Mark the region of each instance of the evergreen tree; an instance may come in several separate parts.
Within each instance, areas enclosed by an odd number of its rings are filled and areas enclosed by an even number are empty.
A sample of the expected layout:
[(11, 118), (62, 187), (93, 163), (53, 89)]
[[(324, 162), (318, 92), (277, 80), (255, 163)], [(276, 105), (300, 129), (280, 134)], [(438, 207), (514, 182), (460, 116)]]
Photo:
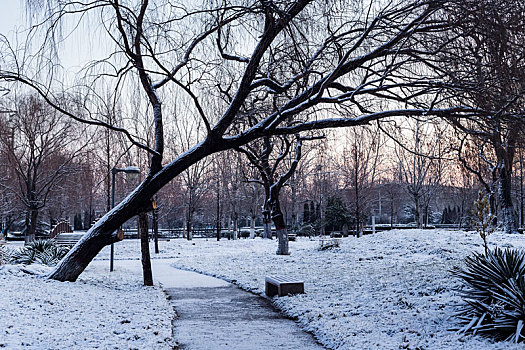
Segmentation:
[(82, 219), (81, 214), (75, 214), (74, 218), (74, 222), (73, 229), (76, 230), (81, 230), (83, 229), (82, 224)]
[(311, 221), (310, 208), (308, 202), (306, 202), (304, 203), (303, 214), (303, 223), (305, 224), (309, 224)]
[(336, 196), (328, 198), (328, 201), (325, 213), (326, 225), (326, 229), (329, 231), (341, 231), (344, 225), (349, 223), (350, 216), (346, 207), (341, 198)]

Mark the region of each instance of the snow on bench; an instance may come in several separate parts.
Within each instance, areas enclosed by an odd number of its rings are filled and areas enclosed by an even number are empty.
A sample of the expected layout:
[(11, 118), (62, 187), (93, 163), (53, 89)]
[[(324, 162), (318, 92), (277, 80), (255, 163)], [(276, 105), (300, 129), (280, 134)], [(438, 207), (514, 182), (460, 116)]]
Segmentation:
[(299, 280), (284, 276), (267, 276), (265, 279), (265, 292), (267, 296), (272, 297), (276, 295), (280, 296), (284, 296), (290, 294), (300, 294), (304, 293), (304, 281)]

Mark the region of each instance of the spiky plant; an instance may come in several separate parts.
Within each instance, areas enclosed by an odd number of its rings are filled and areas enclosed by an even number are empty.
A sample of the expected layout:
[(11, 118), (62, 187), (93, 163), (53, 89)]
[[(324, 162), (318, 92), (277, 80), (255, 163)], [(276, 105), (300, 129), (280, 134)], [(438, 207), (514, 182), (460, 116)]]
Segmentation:
[(21, 248), (11, 254), (10, 260), (12, 263), (23, 264), (28, 264), (37, 263), (51, 266), (56, 264), (66, 255), (69, 250), (68, 247), (57, 246), (53, 240), (36, 240)]
[(456, 314), (462, 326), (460, 332), (478, 334), (492, 337), (497, 339), (515, 342), (519, 342), (525, 339), (524, 325), (525, 321), (525, 250), (508, 249), (502, 250), (497, 248), (484, 254), (475, 253), (465, 259), (465, 266), (461, 268), (456, 268), (451, 272), (463, 281), (466, 287), (461, 293), (465, 303)]

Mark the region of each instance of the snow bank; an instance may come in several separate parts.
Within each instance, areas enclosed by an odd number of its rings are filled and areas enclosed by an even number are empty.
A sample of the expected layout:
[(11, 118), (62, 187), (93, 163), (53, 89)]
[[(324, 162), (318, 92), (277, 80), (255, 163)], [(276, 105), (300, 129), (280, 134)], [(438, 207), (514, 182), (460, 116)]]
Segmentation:
[(1, 312), (0, 317), (0, 348), (15, 349), (170, 349), (171, 325), (172, 312), (162, 291), (156, 287), (142, 287), (141, 275), (132, 275), (124, 270), (110, 274), (98, 267), (88, 267), (76, 283), (49, 281), (43, 277), (51, 268), (39, 265), (2, 265), (0, 269)]
[[(506, 343), (494, 343), (478, 336), (458, 336), (452, 329), (457, 327), (453, 316), (454, 306), (461, 302), (456, 291), (461, 284), (449, 274), (451, 266), (461, 264), (462, 259), (472, 251), (482, 251), (481, 240), (477, 234), (442, 230), (399, 230), (369, 235), (358, 239), (351, 237), (343, 239), (339, 249), (318, 251), (318, 240), (300, 239), (290, 244), (292, 254), (288, 256), (275, 256), (277, 241), (253, 240), (220, 241), (197, 239), (191, 242), (181, 239), (161, 242), (161, 254), (156, 257), (175, 258), (177, 267), (194, 270), (235, 282), (243, 288), (260, 294), (264, 293), (264, 277), (273, 274), (285, 274), (304, 279), (306, 294), (275, 299), (275, 304), (289, 315), (296, 318), (303, 328), (314, 333), (320, 342), (333, 349), (503, 349), (523, 348)], [(523, 236), (494, 234), (489, 237), (489, 242), (504, 247), (525, 247)], [(139, 241), (127, 241), (115, 246), (119, 258), (138, 258)], [(110, 255), (107, 250), (98, 256), (102, 258)]]

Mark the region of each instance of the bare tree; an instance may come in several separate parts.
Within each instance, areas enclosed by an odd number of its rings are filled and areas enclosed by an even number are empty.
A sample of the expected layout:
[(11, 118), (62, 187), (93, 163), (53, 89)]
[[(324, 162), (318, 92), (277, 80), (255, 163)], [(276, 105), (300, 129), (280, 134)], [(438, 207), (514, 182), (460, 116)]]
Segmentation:
[(381, 149), (384, 144), (384, 138), (379, 134), (379, 130), (366, 128), (357, 128), (348, 130), (347, 138), (347, 142), (340, 165), (340, 169), (344, 177), (344, 187), (347, 191), (351, 200), (355, 223), (355, 232), (357, 237), (362, 236), (362, 231), (363, 227), (366, 222), (366, 215), (369, 211), (371, 207), (371, 197), (373, 188), (377, 185), (378, 176), (380, 171), (382, 154)]
[[(61, 19), (70, 17), (89, 18), (91, 13), (102, 18), (103, 32), (114, 44), (115, 49), (108, 51), (104, 58), (97, 60), (84, 71), (83, 81), (92, 90), (102, 83), (114, 86), (118, 91), (131, 88), (141, 89), (150, 109), (154, 139), (151, 147), (138, 139), (127, 129), (82, 115), (64, 105), (46, 85), (55, 75), (46, 80), (31, 70), (34, 66), (21, 66), (18, 52), (4, 40), (0, 79), (4, 82), (19, 82), (35, 90), (58, 110), (81, 122), (104, 127), (123, 134), (129, 142), (151, 156), (149, 173), (132, 194), (96, 223), (49, 275), (53, 279), (74, 281), (102, 247), (118, 240), (114, 229), (139, 212), (151, 209), (151, 197), (172, 179), (197, 162), (213, 153), (237, 147), (264, 136), (292, 134), (308, 130), (361, 125), (371, 121), (394, 116), (460, 114), (472, 109), (463, 107), (430, 108), (422, 104), (412, 105), (407, 104), (413, 97), (436, 91), (433, 83), (415, 76), (404, 68), (430, 53), (418, 43), (419, 34), (437, 30), (435, 20), (427, 21), (440, 5), (440, 1), (407, 1), (359, 3), (349, 6), (346, 1), (315, 2), (308, 0), (280, 1), (244, 1), (239, 4), (228, 1), (198, 1), (173, 7), (171, 2), (150, 3), (146, 0), (127, 5), (115, 0), (96, 0), (89, 3), (71, 2), (50, 2), (44, 23), (32, 30), (54, 34)], [(164, 159), (164, 126), (163, 103), (178, 103), (170, 100), (169, 87), (185, 92), (192, 102), (194, 113), (202, 119), (203, 135), (194, 146), (170, 160)], [(241, 123), (245, 117), (241, 110), (249, 104), (267, 100), (275, 101), (275, 107), (271, 112), (258, 114), (258, 122), (252, 126)], [(206, 100), (215, 97), (221, 100), (220, 113), (215, 110), (211, 116), (203, 106)], [(389, 99), (395, 103), (386, 107), (372, 99)], [(235, 73), (224, 75), (218, 73), (231, 67)], [(320, 108), (330, 110), (331, 114), (314, 112)], [(407, 108), (399, 108), (395, 101), (402, 101)], [(35, 35), (33, 40), (39, 40), (44, 35)], [(59, 57), (58, 48), (52, 52)]]
[[(278, 244), (277, 255), (289, 255), (288, 233), (279, 198), (281, 190), (284, 185), (291, 177), (295, 171), (301, 158), (302, 141), (305, 140), (296, 134), (296, 142), (293, 160), (287, 169), (283, 168), (284, 161), (291, 152), (291, 141), (286, 137), (277, 137), (273, 139), (266, 137), (257, 146), (257, 142), (236, 149), (247, 156), (249, 162), (258, 169), (261, 180), (258, 182), (263, 186), (265, 193), (265, 204), (262, 211), (266, 211), (266, 215), (270, 214), (275, 226), (278, 239)], [(265, 226), (265, 238), (272, 238), (267, 236), (269, 227)], [(271, 154), (278, 150), (276, 155)], [(279, 145), (275, 148), (277, 141)], [(250, 180), (254, 182), (257, 180)]]
[(33, 241), (38, 229), (40, 211), (45, 208), (50, 195), (57, 185), (69, 173), (76, 170), (73, 161), (83, 147), (75, 144), (77, 135), (69, 120), (64, 120), (60, 113), (50, 107), (39, 98), (34, 96), (29, 96), (18, 99), (15, 106), (16, 110), (3, 125), (12, 132), (1, 132), (5, 137), (0, 140), (6, 153), (9, 166), (16, 171), (17, 181), (16, 188), (11, 188), (12, 193), (16, 194), (26, 209), (25, 228), (25, 243)]
[(511, 193), (513, 164), (519, 135), (524, 132), (522, 115), (525, 104), (524, 93), (525, 52), (523, 44), (525, 37), (523, 30), (525, 23), (525, 4), (520, 1), (482, 0), (454, 1), (444, 13), (452, 30), (446, 33), (444, 41), (451, 43), (438, 56), (441, 63), (439, 68), (446, 78), (450, 87), (447, 91), (453, 100), (465, 105), (469, 105), (489, 112), (483, 113), (475, 113), (467, 118), (451, 117), (447, 119), (459, 130), (466, 134), (476, 138), (494, 154), (494, 161), (491, 165), (497, 190), (497, 196), (502, 211), (504, 231), (508, 233), (517, 232), (516, 216), (513, 206)]
[[(18, 220), (23, 209), (16, 193), (17, 183), (17, 177), (14, 168), (9, 165), (9, 148), (13, 148), (12, 146), (6, 147), (4, 142), (0, 142), (0, 233), (1, 239), (7, 239), (7, 233), (13, 223)], [(14, 141), (12, 130), (4, 125), (4, 121), (2, 117), (0, 120), (0, 139), (4, 140), (8, 140), (8, 145)]]
[(444, 155), (442, 137), (442, 132), (438, 126), (434, 124), (429, 124), (423, 125), (420, 120), (416, 120), (413, 126), (406, 130), (401, 131), (401, 133), (408, 133), (409, 140), (405, 143), (412, 146), (405, 146), (400, 143), (396, 143), (395, 151), (400, 169), (400, 173), (406, 186), (406, 190), (412, 199), (416, 224), (419, 229), (427, 225), (428, 218), (429, 204), (441, 180), (443, 173), (443, 157)]
[[(257, 169), (253, 167), (247, 167), (246, 170), (243, 166), (242, 170), (245, 184), (242, 188), (243, 193), (244, 197), (248, 199), (249, 203), (250, 229), (250, 238), (253, 239), (255, 238), (255, 223), (259, 212), (261, 208), (261, 202), (264, 202), (264, 197), (262, 192), (264, 192), (264, 185), (262, 191), (260, 184), (262, 184), (259, 173)], [(267, 236), (267, 230), (265, 230), (264, 238), (272, 238)]]

